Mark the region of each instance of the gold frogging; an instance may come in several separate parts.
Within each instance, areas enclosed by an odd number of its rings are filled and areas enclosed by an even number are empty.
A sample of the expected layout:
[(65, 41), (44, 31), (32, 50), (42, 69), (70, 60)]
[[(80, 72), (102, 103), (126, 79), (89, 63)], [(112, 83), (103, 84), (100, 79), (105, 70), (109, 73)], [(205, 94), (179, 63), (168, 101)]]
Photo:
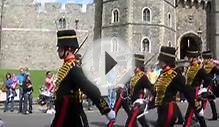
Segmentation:
[(155, 81), (155, 85), (154, 86), (157, 94), (155, 98), (155, 105), (161, 105), (163, 101), (163, 97), (164, 98), (167, 87), (169, 86), (172, 81), (175, 76), (176, 78), (177, 73), (172, 69), (169, 70), (160, 75), (156, 82)]
[(55, 83), (56, 84), (56, 88), (55, 91), (57, 91), (60, 87), (60, 85), (64, 78), (66, 77), (70, 70), (72, 68), (76, 65), (75, 64), (74, 62), (67, 62), (65, 63), (64, 63), (62, 67), (58, 70), (57, 79)]

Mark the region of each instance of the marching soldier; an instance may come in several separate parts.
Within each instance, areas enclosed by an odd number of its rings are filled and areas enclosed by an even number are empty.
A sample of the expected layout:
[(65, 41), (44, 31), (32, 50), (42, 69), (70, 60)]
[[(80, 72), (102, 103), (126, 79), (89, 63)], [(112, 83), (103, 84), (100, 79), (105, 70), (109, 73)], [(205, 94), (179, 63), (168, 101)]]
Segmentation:
[(191, 94), (189, 87), (186, 87), (185, 83), (185, 79), (182, 74), (178, 69), (175, 69), (175, 52), (176, 52), (175, 48), (162, 46), (158, 57), (159, 62), (159, 66), (163, 69), (160, 75), (154, 85), (156, 92), (155, 100), (155, 104), (157, 107), (158, 118), (156, 123), (157, 123), (156, 127), (171, 127), (173, 126), (177, 116), (176, 110), (177, 106), (176, 103), (175, 98), (177, 91), (179, 91), (183, 93), (191, 106), (194, 106), (194, 99), (192, 95)]
[(203, 85), (205, 88), (211, 83), (211, 79), (210, 78), (203, 67), (203, 66), (198, 57), (199, 57), (200, 54), (199, 51), (193, 48), (191, 48), (187, 50), (187, 57), (189, 58), (190, 64), (187, 70), (186, 75), (186, 84), (191, 87), (193, 96), (195, 99), (195, 103), (199, 108), (195, 112), (193, 107), (189, 105), (185, 116), (186, 119), (184, 127), (190, 127), (192, 123), (192, 119), (194, 113), (196, 117), (199, 122), (201, 127), (206, 127), (206, 122), (205, 122), (202, 110), (202, 102), (199, 98), (198, 96), (198, 92), (203, 81), (204, 81)]
[[(116, 99), (115, 104), (113, 108), (114, 112), (115, 110), (116, 116), (118, 112), (121, 108), (122, 107), (125, 111), (127, 115), (128, 116), (129, 116), (131, 111), (130, 108), (129, 101), (128, 88), (125, 86), (118, 86), (118, 88), (116, 90)], [(116, 120), (113, 120), (109, 122), (107, 126), (108, 127), (114, 127), (115, 121)]]
[[(215, 77), (214, 77), (217, 72), (219, 72), (219, 70), (214, 63), (213, 59), (213, 55), (211, 51), (206, 51), (202, 53), (202, 56), (204, 60), (203, 65), (204, 63), (204, 68), (206, 71), (210, 76), (212, 80), (213, 81)], [(213, 92), (216, 86), (216, 84), (214, 81), (212, 85), (211, 83), (208, 87), (209, 92), (207, 93), (209, 94), (208, 101), (209, 101), (212, 112), (212, 118), (208, 120), (217, 120), (217, 113), (216, 106), (214, 100), (216, 98)]]
[[(135, 73), (133, 77), (131, 78), (130, 82), (130, 86), (131, 102), (133, 105), (133, 106), (126, 122), (126, 127), (135, 127), (136, 125), (138, 115), (139, 115), (143, 112), (145, 108), (145, 104), (141, 105), (140, 103), (138, 104), (134, 102), (138, 99), (145, 99), (145, 95), (144, 90), (146, 89), (153, 93), (154, 90), (151, 83), (150, 82), (145, 72), (144, 71), (144, 67), (140, 66), (142, 65), (137, 65), (137, 66), (134, 73)], [(142, 126), (143, 127), (149, 127), (146, 120), (144, 116), (138, 118), (138, 120)]]
[[(178, 72), (182, 74), (183, 75), (185, 71), (185, 67), (187, 67), (189, 63), (187, 60), (179, 60), (177, 61), (176, 62), (176, 67), (175, 67), (177, 71)], [(177, 104), (176, 106), (175, 112), (176, 114), (176, 119), (175, 123), (178, 124), (183, 124), (184, 122), (184, 118), (181, 111), (178, 106)], [(179, 96), (181, 100), (183, 96), (182, 97), (183, 94), (179, 92)]]
[(64, 62), (62, 66), (59, 70), (58, 72), (58, 76), (56, 81), (56, 85), (55, 96), (56, 96), (55, 103), (55, 109), (56, 111), (55, 116), (51, 125), (51, 127), (71, 127), (73, 126), (78, 127), (82, 127), (81, 117), (81, 113), (83, 110), (83, 108), (81, 104), (80, 99), (79, 89), (89, 97), (94, 103), (102, 114), (106, 115), (108, 119), (114, 119), (115, 117), (115, 112), (111, 110), (106, 102), (101, 96), (100, 92), (97, 87), (90, 82), (85, 76), (82, 71), (80, 67), (76, 65), (76, 59), (74, 53), (77, 48), (79, 48), (78, 41), (77, 42), (76, 32), (73, 30), (63, 30), (57, 32), (58, 39), (58, 43), (57, 44), (58, 48), (57, 53), (58, 51), (59, 58), (64, 60)]
[[(144, 112), (145, 104), (141, 105), (137, 104), (136, 106), (134, 103), (137, 99), (141, 98), (142, 94), (143, 96), (144, 89), (147, 89), (153, 91), (152, 86), (145, 73), (144, 70), (143, 64), (144, 60), (141, 55), (135, 55), (135, 63), (137, 67), (136, 67), (134, 76), (130, 79), (130, 81), (126, 83), (126, 85), (129, 84), (129, 86), (121, 87), (119, 88), (117, 92), (118, 92), (116, 102), (114, 107), (114, 111), (117, 113), (121, 107), (122, 106), (126, 112), (128, 116), (128, 118), (126, 121), (126, 127), (137, 127), (137, 116)], [(139, 117), (138, 120), (142, 126), (143, 127), (149, 127), (145, 118), (146, 117)], [(131, 102), (133, 105), (132, 109), (130, 109), (129, 101), (129, 95), (127, 94), (130, 94), (131, 100)], [(113, 127), (115, 121), (110, 121), (108, 125), (108, 127)]]

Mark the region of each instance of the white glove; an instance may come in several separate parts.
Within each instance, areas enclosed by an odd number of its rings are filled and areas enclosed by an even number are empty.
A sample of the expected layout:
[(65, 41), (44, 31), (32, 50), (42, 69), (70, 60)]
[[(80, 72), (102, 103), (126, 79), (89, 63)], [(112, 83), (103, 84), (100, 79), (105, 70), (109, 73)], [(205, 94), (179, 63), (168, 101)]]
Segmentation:
[(111, 110), (109, 110), (111, 111), (107, 113), (106, 116), (108, 120), (114, 120), (116, 116), (115, 111)]

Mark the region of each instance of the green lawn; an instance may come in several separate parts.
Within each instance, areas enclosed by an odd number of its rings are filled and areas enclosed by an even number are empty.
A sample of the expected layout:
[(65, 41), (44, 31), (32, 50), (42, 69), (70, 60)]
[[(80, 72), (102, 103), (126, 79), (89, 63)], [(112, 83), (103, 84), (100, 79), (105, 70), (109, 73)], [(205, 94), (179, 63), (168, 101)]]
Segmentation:
[[(46, 71), (36, 70), (32, 70), (30, 71), (31, 77), (31, 82), (32, 80), (34, 90), (33, 95), (34, 98), (38, 97), (40, 91), (39, 90), (39, 89), (42, 85), (44, 83), (45, 75)], [(2, 85), (5, 79), (5, 75), (7, 72), (11, 73), (15, 73), (16, 75), (19, 74), (18, 70), (1, 69), (0, 69), (0, 85)]]

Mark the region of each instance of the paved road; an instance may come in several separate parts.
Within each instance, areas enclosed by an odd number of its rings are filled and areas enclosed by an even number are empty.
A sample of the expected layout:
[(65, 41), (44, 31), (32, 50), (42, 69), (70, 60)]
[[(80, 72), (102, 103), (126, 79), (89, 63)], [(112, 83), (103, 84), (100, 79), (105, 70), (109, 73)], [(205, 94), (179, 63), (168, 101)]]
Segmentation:
[[(34, 110), (33, 114), (24, 115), (22, 114), (18, 114), (17, 111), (13, 112), (6, 112), (5, 114), (1, 108), (4, 105), (0, 104), (0, 117), (7, 125), (7, 127), (48, 127), (53, 117), (53, 115), (51, 115), (40, 112), (40, 107), (36, 105), (34, 106)], [(87, 114), (90, 125), (90, 127), (103, 127), (106, 125), (107, 121), (106, 117), (105, 116), (101, 116), (98, 110), (94, 109), (93, 111), (87, 111), (86, 109), (86, 114)], [(124, 111), (122, 110), (118, 113), (117, 122), (117, 127), (124, 127), (125, 121), (127, 117)], [(156, 110), (151, 110), (146, 116), (147, 119), (153, 121), (155, 121), (157, 117), (156, 112)], [(208, 127), (219, 127), (219, 120), (215, 121), (207, 121), (206, 119)], [(185, 113), (185, 110), (187, 106), (187, 103), (179, 103), (179, 105), (183, 113)], [(210, 113), (209, 106), (208, 106), (205, 112), (205, 114), (206, 118), (210, 118), (211, 114)], [(219, 112), (219, 99), (217, 99), (217, 106)], [(179, 125), (175, 126), (178, 127), (182, 127)]]

